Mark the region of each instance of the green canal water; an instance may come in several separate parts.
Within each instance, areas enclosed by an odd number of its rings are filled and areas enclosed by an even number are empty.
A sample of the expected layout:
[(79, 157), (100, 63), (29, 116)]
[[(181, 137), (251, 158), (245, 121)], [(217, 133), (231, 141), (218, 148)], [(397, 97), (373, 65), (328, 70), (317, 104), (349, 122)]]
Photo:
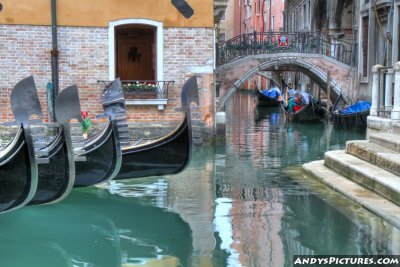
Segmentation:
[(239, 93), (234, 97), (227, 107), (227, 125), (226, 144), (213, 147), (195, 148), (191, 162), (187, 169), (176, 175), (124, 181), (114, 181), (106, 185), (73, 190), (72, 194), (63, 202), (54, 205), (26, 207), (14, 212), (0, 215), (0, 267), (65, 267), (198, 266), (261, 266), (292, 266), (292, 255), (361, 254), (400, 254), (400, 231), (359, 206), (315, 181), (301, 175), (298, 167), (303, 163), (323, 158), (324, 151), (344, 148), (345, 140), (364, 139), (364, 132), (337, 130), (327, 123), (284, 125), (278, 109), (255, 109), (252, 94)]

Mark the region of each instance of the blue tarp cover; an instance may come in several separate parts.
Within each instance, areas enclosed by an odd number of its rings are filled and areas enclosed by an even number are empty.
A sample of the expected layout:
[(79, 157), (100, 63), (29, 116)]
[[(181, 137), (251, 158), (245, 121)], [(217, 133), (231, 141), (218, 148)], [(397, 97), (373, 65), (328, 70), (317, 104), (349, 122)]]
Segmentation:
[(271, 98), (276, 98), (280, 96), (280, 91), (277, 87), (277, 89), (273, 88), (269, 90), (264, 89), (262, 92), (262, 94)]
[(339, 114), (351, 114), (365, 111), (370, 109), (371, 107), (371, 103), (367, 101), (360, 101), (350, 106), (339, 111)]

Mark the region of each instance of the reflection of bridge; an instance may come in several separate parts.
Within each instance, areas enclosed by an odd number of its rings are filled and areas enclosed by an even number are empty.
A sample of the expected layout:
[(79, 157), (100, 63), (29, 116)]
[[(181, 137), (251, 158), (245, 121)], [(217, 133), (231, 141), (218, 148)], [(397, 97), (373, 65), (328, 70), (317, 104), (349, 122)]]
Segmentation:
[(354, 78), (352, 68), (354, 64), (354, 53), (351, 44), (326, 35), (313, 33), (281, 33), (277, 32), (269, 33), (255, 33), (241, 35), (217, 45), (217, 64), (218, 66), (216, 71), (217, 79), (220, 83), (220, 99), (218, 110), (222, 109), (229, 98), (243, 83), (253, 76), (261, 71), (300, 71), (305, 74), (325, 91), (327, 90), (328, 86), (333, 90), (331, 96), (333, 100), (341, 91), (348, 100), (353, 90)]

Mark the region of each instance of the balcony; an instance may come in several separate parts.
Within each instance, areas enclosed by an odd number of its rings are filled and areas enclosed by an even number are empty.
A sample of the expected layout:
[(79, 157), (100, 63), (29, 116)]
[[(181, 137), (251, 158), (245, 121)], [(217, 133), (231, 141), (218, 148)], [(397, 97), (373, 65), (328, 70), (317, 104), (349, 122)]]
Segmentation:
[(126, 105), (157, 105), (159, 110), (163, 110), (168, 101), (168, 92), (170, 85), (174, 83), (174, 81), (162, 81), (140, 80), (121, 80), (122, 84), (125, 100)]

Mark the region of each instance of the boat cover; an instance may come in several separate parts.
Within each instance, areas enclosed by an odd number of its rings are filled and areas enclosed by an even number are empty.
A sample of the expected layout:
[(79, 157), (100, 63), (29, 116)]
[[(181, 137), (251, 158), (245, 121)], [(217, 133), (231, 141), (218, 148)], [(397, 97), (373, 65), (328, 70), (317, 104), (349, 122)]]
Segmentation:
[(277, 87), (273, 87), (273, 88), (268, 89), (270, 90), (265, 89), (262, 91), (263, 95), (264, 95), (271, 98), (276, 98), (280, 96), (281, 95), (281, 91)]
[(302, 95), (302, 98), (305, 104), (309, 104), (310, 102), (310, 94), (306, 92), (303, 91), (299, 93)]
[(367, 101), (358, 101), (357, 103), (347, 107), (339, 111), (339, 114), (351, 114), (365, 111), (370, 109), (371, 107), (371, 103)]

